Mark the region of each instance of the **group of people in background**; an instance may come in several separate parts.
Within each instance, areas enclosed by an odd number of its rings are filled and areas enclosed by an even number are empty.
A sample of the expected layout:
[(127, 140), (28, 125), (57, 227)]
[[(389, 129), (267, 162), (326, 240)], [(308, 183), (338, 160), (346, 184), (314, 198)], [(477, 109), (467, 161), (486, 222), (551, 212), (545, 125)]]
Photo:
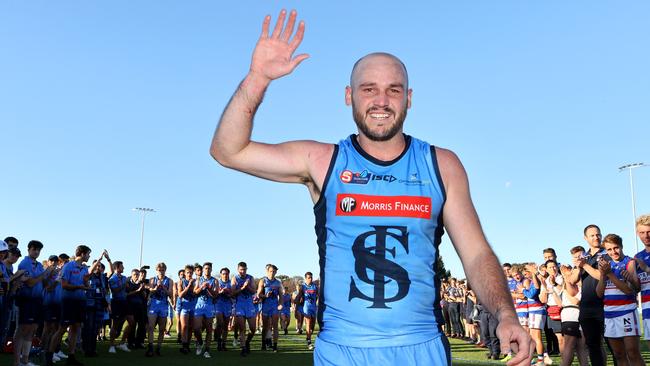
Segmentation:
[[(603, 237), (598, 225), (587, 225), (583, 231), (586, 246), (573, 246), (566, 253), (571, 259), (561, 264), (554, 248), (543, 249), (541, 261), (517, 264), (503, 263), (503, 270), (520, 323), (530, 334), (535, 343), (536, 358), (531, 361), (537, 366), (553, 364), (549, 355), (561, 355), (561, 365), (571, 365), (576, 356), (581, 366), (607, 364), (606, 347), (612, 355), (615, 365), (645, 365), (640, 350), (641, 326), (645, 340), (650, 340), (650, 215), (643, 215), (636, 220), (636, 233), (645, 248), (631, 257), (624, 253), (623, 239), (618, 234), (608, 234)], [(444, 330), (448, 337), (462, 339), (489, 349), (486, 355), (489, 359), (508, 361), (513, 354), (502, 354), (496, 332), (497, 318), (485, 310), (467, 281), (449, 278), (442, 281), (440, 296), (444, 319)], [(638, 313), (639, 301), (641, 305), (641, 322)], [(629, 254), (629, 243), (625, 248)]]
[[(218, 351), (227, 351), (227, 338), (230, 331), (234, 332), (233, 347), (241, 347), (240, 354), (244, 357), (251, 352), (251, 342), (256, 332), (262, 335), (262, 350), (278, 351), (279, 330), (288, 335), (292, 311), (296, 319), (296, 333), (302, 334), (305, 323), (307, 348), (311, 350), (318, 304), (318, 282), (309, 271), (302, 280), (286, 279), (282, 282), (276, 277), (278, 268), (272, 264), (265, 265), (266, 275), (257, 281), (248, 273), (246, 262), (238, 262), (236, 274), (232, 275), (227, 267), (220, 268), (218, 277), (213, 277), (213, 263), (187, 265), (179, 271), (177, 280), (168, 277), (165, 263), (157, 263), (154, 277), (147, 277), (148, 266), (132, 269), (129, 275), (125, 275), (123, 261), (112, 261), (107, 250), (91, 261), (91, 248), (79, 244), (72, 258), (65, 254), (49, 256), (47, 260), (38, 261), (44, 244), (34, 239), (28, 243), (24, 259), (16, 238), (8, 237), (0, 241), (0, 346), (13, 348), (14, 366), (31, 365), (30, 356), (35, 350), (33, 339), (39, 338), (40, 354), (48, 366), (64, 359), (70, 365), (83, 365), (75, 356), (78, 346), (86, 357), (97, 357), (97, 340), (109, 341), (108, 353), (127, 352), (143, 348), (147, 357), (160, 356), (162, 343), (175, 323), (181, 352), (188, 355), (193, 340), (196, 355), (211, 359), (211, 343), (216, 343)], [(61, 351), (66, 345), (68, 353)]]
[[(161, 345), (175, 321), (181, 353), (188, 354), (193, 342), (195, 355), (211, 358), (211, 344), (216, 343), (217, 351), (227, 351), (228, 332), (233, 332), (233, 347), (240, 347), (240, 354), (244, 357), (251, 352), (251, 342), (256, 332), (262, 335), (262, 349), (277, 352), (280, 331), (288, 335), (292, 311), (296, 321), (296, 332), (302, 334), (305, 325), (307, 348), (313, 349), (312, 337), (317, 315), (319, 287), (311, 272), (305, 273), (304, 282), (277, 279), (278, 268), (272, 264), (266, 265), (264, 277), (256, 281), (247, 271), (246, 262), (238, 263), (234, 276), (226, 266), (213, 276), (213, 263), (188, 265), (179, 270), (177, 280), (168, 277), (165, 263), (157, 263), (154, 277), (147, 278), (148, 266), (132, 269), (129, 276), (125, 275), (123, 261), (112, 261), (106, 249), (92, 262), (89, 246), (78, 245), (72, 258), (65, 254), (49, 256), (46, 261), (38, 261), (44, 244), (35, 240), (29, 241), (24, 259), (16, 238), (8, 236), (0, 245), (0, 345), (5, 346), (11, 340), (15, 365), (33, 365), (29, 358), (35, 334), (39, 339), (46, 366), (65, 358), (68, 365), (82, 365), (75, 355), (79, 343), (86, 357), (97, 357), (97, 339), (110, 341), (108, 352), (113, 353), (144, 349), (147, 357), (161, 356)], [(538, 366), (553, 364), (549, 355), (561, 354), (561, 365), (570, 365), (576, 356), (581, 365), (606, 365), (605, 343), (617, 365), (644, 365), (639, 346), (642, 323), (645, 339), (650, 341), (650, 215), (643, 215), (636, 221), (636, 231), (645, 248), (632, 257), (624, 254), (623, 238), (615, 234), (602, 235), (598, 225), (587, 225), (583, 231), (586, 246), (573, 246), (567, 252), (571, 259), (561, 264), (554, 248), (544, 249), (539, 263), (503, 264), (503, 270), (520, 323), (530, 334), (535, 343), (537, 356), (532, 362)], [(482, 307), (479, 299), (466, 281), (449, 278), (441, 282), (440, 297), (446, 335), (486, 347), (488, 358), (508, 361), (513, 355), (503, 355), (496, 334), (497, 318)], [(640, 324), (637, 311), (639, 293), (642, 319)], [(68, 355), (62, 352), (62, 344), (67, 344)], [(104, 331), (106, 323), (110, 325), (110, 332)]]

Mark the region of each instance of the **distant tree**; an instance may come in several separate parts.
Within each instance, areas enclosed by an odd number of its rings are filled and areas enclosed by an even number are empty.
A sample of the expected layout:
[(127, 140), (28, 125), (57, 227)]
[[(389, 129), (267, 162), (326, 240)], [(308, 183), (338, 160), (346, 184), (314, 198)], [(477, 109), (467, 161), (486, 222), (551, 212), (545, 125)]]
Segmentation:
[(450, 276), (451, 278), (451, 273), (448, 269), (447, 271), (446, 269), (441, 255), (438, 259), (437, 265), (435, 271), (436, 271), (436, 275), (440, 280), (444, 280), (449, 278)]
[(287, 275), (281, 274), (280, 275), (276, 275), (276, 278), (283, 283), (291, 278)]

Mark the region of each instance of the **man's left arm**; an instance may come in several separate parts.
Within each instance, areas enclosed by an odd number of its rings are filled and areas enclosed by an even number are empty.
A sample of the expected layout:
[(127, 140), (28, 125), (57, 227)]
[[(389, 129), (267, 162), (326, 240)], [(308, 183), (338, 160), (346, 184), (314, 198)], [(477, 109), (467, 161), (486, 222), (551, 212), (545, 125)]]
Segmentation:
[(485, 237), (477, 214), (471, 199), (467, 176), (461, 162), (453, 152), (444, 149), (436, 148), (436, 156), (445, 188), (446, 196), (443, 212), (443, 221), (453, 244), (461, 260), (466, 275), (480, 302), (492, 314), (496, 317), (499, 323), (497, 333), (504, 354), (511, 350), (516, 353), (507, 365), (528, 365), (534, 345), (528, 333), (520, 326), (500, 263)]

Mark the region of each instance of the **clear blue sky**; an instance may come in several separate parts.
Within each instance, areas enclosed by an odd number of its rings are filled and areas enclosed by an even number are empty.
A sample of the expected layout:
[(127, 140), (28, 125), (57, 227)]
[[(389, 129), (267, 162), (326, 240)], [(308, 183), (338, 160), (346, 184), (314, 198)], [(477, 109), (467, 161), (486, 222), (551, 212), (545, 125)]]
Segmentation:
[[(44, 254), (71, 252), (78, 243), (87, 243), (98, 253), (105, 247), (129, 268), (137, 264), (140, 239), (140, 217), (129, 209), (140, 206), (159, 210), (146, 220), (145, 261), (150, 264), (163, 260), (175, 271), (183, 263), (210, 260), (220, 267), (246, 260), (252, 274), (262, 274), (264, 263), (273, 262), (287, 275), (318, 271), (312, 205), (305, 187), (268, 182), (219, 167), (207, 153), (219, 115), (245, 72), (265, 14), (276, 16), (280, 8), (296, 8), (306, 23), (305, 39), (299, 50), (312, 55), (293, 74), (273, 83), (257, 116), (253, 138), (267, 143), (304, 138), (333, 143), (355, 131), (350, 109), (344, 105), (344, 91), (353, 61), (372, 51), (388, 51), (401, 57), (409, 71), (414, 103), (405, 124), (405, 132), (458, 153), (468, 171), (473, 198), (489, 240), (502, 261), (541, 260), (541, 249), (552, 246), (560, 252), (560, 261), (568, 261), (567, 249), (582, 242), (582, 228), (591, 222), (623, 236), (628, 254), (633, 252), (631, 201), (628, 176), (616, 167), (639, 160), (650, 164), (650, 46), (650, 5), (647, 1), (613, 2), (517, 1), (401, 2), (135, 1), (88, 2), (6, 1), (0, 5), (0, 168), (0, 237), (16, 235), (24, 246), (31, 238), (45, 242)], [(650, 213), (650, 168), (635, 170), (638, 213)], [(449, 270), (463, 278), (462, 268), (448, 239), (440, 249)]]

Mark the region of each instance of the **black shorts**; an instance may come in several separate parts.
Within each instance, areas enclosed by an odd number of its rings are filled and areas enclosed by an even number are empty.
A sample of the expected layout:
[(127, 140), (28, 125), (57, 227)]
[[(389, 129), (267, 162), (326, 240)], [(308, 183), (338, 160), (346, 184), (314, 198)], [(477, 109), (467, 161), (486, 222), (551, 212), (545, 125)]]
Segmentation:
[(42, 298), (36, 298), (18, 297), (16, 300), (16, 304), (19, 310), (18, 311), (19, 316), (18, 321), (19, 324), (30, 324), (41, 323), (43, 319), (43, 309)]
[(126, 317), (127, 313), (127, 301), (123, 299), (113, 299), (111, 302), (111, 319), (122, 319)]
[(61, 307), (61, 303), (48, 303), (50, 304), (46, 304), (43, 306), (44, 314), (44, 320), (45, 322), (49, 322), (60, 323), (61, 319), (62, 312)]
[(76, 323), (81, 323), (85, 321), (86, 303), (86, 299), (66, 299), (64, 298), (62, 302), (62, 310), (61, 323), (65, 325), (70, 325)]
[(579, 322), (572, 322), (568, 321), (570, 322), (561, 322), (561, 326), (562, 334), (566, 336), (566, 335), (570, 336), (581, 337), (580, 326)]

